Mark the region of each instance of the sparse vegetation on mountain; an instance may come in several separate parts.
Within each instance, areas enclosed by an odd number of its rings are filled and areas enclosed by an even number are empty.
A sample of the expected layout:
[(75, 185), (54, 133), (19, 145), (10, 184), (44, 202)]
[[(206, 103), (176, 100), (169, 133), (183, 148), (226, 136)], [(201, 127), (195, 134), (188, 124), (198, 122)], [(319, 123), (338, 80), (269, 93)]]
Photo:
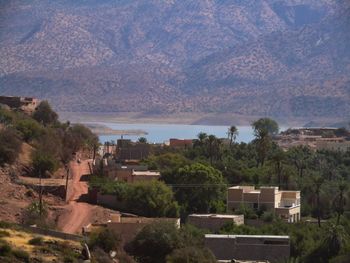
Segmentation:
[(245, 116), (272, 116), (280, 118), (304, 118), (308, 120), (316, 118), (349, 118), (349, 63), (350, 59), (349, 44), (349, 1), (290, 0), (242, 1), (205, 1), (193, 2), (180, 0), (168, 1), (148, 0), (131, 1), (45, 1), (26, 3), (19, 1), (3, 1), (0, 6), (4, 19), (1, 37), (0, 90), (1, 94), (32, 94), (37, 97), (46, 98), (61, 111), (94, 112), (142, 112), (144, 116), (180, 112), (209, 113), (232, 113)]

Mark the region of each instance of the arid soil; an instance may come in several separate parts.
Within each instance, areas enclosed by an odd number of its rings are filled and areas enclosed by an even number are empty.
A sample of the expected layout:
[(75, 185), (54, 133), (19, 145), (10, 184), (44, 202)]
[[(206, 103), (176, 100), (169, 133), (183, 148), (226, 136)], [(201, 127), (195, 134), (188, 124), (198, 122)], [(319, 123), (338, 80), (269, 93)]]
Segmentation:
[(62, 214), (58, 218), (57, 224), (59, 229), (64, 232), (71, 233), (81, 233), (82, 227), (90, 223), (105, 222), (109, 219), (110, 215), (113, 211), (94, 205), (89, 204), (85, 202), (87, 197), (88, 190), (88, 186), (87, 182), (83, 180), (82, 176), (90, 173), (88, 163), (92, 160), (84, 160), (79, 164), (78, 162), (74, 161), (71, 162), (70, 167), (73, 178), (72, 182), (73, 184), (73, 193), (70, 199), (68, 204), (62, 208)]
[[(68, 233), (81, 233), (82, 227), (90, 223), (106, 222), (110, 218), (110, 214), (114, 211), (86, 203), (88, 188), (88, 184), (81, 176), (89, 174), (89, 168), (88, 163), (91, 159), (82, 160), (80, 164), (75, 160), (70, 163), (70, 169), (73, 180), (69, 180), (72, 184), (72, 194), (68, 204), (59, 197), (49, 194), (43, 195), (43, 199), (49, 209), (49, 221), (56, 223), (58, 229)], [(39, 200), (38, 194), (36, 186), (27, 187), (19, 182), (32, 183), (32, 185), (37, 185), (38, 178), (23, 177), (23, 172), (30, 164), (30, 155), (32, 148), (25, 143), (22, 147), (22, 151), (18, 159), (14, 165), (0, 168), (0, 221), (4, 221), (18, 223), (23, 223), (25, 218), (24, 214), (27, 207), (33, 202)], [(55, 179), (42, 179), (52, 185), (61, 185), (64, 179)]]

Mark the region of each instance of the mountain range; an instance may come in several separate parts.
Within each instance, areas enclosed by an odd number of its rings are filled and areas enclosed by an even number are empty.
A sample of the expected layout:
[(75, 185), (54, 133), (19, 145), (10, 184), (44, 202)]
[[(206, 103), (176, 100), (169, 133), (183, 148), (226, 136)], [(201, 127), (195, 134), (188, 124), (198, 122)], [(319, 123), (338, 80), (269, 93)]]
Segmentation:
[(145, 115), (153, 115), (187, 113), (210, 113), (235, 114), (245, 116), (268, 116), (280, 118), (305, 118), (310, 120), (320, 117), (350, 119), (350, 0), (261, 0), (257, 1), (237, 0), (85, 0), (61, 0), (57, 1), (41, 0), (20, 1), (16, 0), (0, 0), (0, 94), (33, 96), (49, 100), (58, 111), (87, 112), (139, 112)]

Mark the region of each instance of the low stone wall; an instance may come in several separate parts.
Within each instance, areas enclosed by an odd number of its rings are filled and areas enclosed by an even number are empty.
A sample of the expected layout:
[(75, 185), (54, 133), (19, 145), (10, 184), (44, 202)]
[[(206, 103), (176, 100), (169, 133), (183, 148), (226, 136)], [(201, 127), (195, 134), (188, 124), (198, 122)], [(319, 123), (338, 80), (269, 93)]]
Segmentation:
[(77, 241), (79, 242), (83, 240), (83, 236), (66, 233), (54, 230), (46, 229), (30, 226), (20, 225), (20, 227), (24, 229), (33, 233), (39, 234), (41, 235), (50, 236), (66, 240)]

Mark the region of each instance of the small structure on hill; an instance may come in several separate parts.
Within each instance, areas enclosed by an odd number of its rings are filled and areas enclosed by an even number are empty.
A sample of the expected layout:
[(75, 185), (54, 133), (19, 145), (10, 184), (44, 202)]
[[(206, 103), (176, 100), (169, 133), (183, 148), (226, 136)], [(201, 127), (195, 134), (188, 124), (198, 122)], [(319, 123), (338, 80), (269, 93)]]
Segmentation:
[(229, 223), (233, 223), (236, 225), (240, 225), (244, 224), (244, 215), (236, 215), (214, 214), (190, 214), (188, 217), (188, 223), (193, 225), (199, 228), (207, 229), (211, 231), (216, 232), (220, 230), (223, 226)]
[(40, 100), (30, 97), (26, 97), (6, 96), (0, 96), (0, 104), (2, 104), (6, 105), (12, 109), (15, 110), (19, 110), (29, 114), (31, 114), (35, 111), (38, 106), (40, 102)]

